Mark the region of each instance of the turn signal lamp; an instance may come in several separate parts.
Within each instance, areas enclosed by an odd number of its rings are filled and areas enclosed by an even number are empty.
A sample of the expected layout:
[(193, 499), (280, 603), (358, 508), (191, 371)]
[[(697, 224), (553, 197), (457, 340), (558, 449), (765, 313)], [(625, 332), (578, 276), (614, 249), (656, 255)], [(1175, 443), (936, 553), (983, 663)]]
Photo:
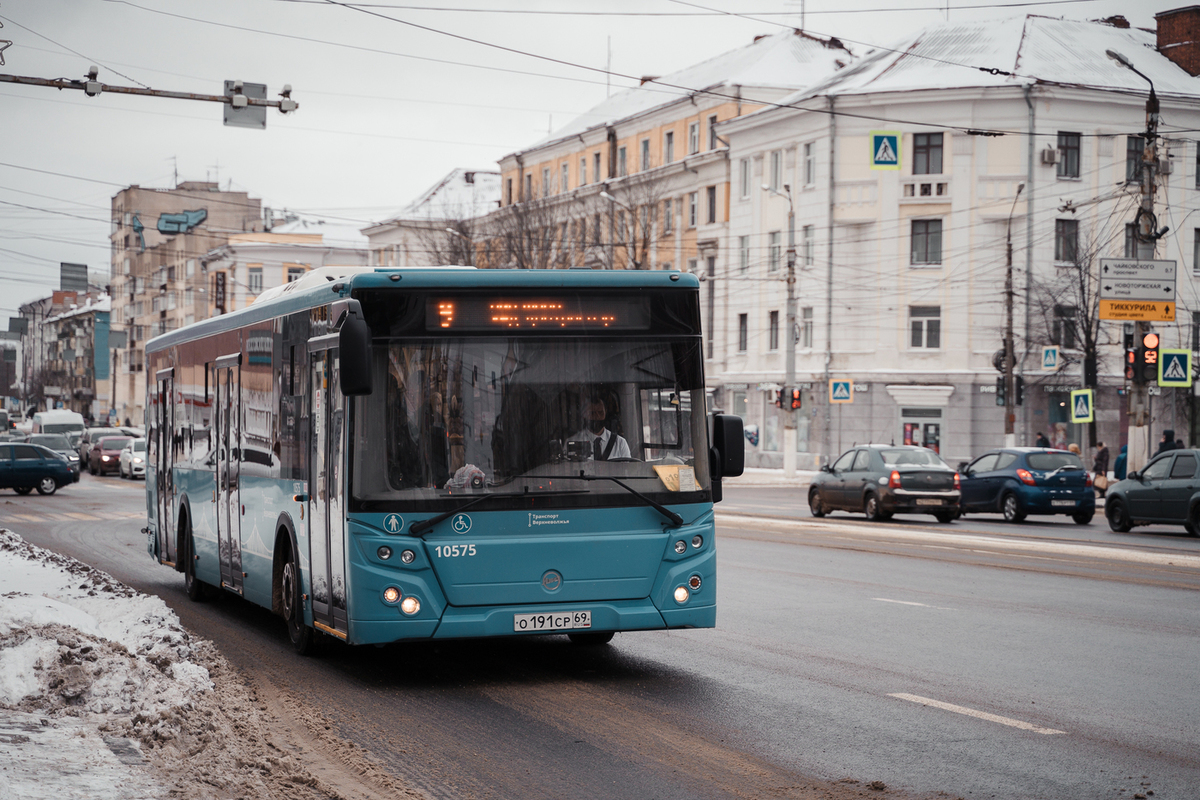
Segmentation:
[(682, 604), (687, 602), (690, 596), (687, 586), (678, 586), (674, 592), (674, 598), (677, 603)]
[(702, 578), (698, 575), (692, 575), (688, 581), (688, 587), (693, 591), (699, 590), (702, 584)]
[(954, 480), (953, 485), (955, 490), (961, 490), (961, 481), (960, 474), (956, 472), (954, 476)]
[(1027, 470), (1021, 468), (1016, 470), (1017, 477), (1024, 483), (1031, 486), (1036, 485), (1036, 481), (1031, 473)]
[(400, 601), (402, 594), (399, 588), (394, 586), (390, 586), (384, 589), (383, 596), (384, 601), (390, 604), (394, 604)]
[(897, 470), (893, 470), (890, 475), (888, 482), (888, 488), (895, 489), (901, 488), (901, 479), (900, 474)]

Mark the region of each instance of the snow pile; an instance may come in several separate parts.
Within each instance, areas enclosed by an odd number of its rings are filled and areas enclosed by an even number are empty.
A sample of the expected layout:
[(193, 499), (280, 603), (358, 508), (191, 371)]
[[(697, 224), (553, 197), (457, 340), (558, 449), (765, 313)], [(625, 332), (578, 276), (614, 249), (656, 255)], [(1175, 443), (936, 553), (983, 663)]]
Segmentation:
[(182, 797), (195, 798), (324, 798), (344, 796), (312, 775), (300, 760), (275, 743), (270, 712), (208, 641), (193, 638), (160, 598), (146, 596), (77, 561), (31, 545), (12, 532), (0, 529), (0, 800), (86, 798), (93, 800)]

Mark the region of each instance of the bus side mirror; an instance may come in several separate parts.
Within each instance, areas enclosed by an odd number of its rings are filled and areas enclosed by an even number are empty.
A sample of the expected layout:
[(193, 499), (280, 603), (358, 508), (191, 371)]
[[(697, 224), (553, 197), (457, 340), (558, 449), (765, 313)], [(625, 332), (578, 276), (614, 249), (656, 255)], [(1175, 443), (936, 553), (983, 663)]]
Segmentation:
[(339, 329), (340, 388), (344, 396), (370, 395), (373, 391), (371, 367), (372, 338), (370, 329), (363, 318), (360, 305), (357, 300), (349, 300), (346, 304), (346, 308), (339, 319)]
[(744, 470), (744, 439), (742, 418), (734, 415), (716, 414), (713, 418), (713, 445), (717, 455), (717, 467), (713, 478), (735, 477), (742, 475)]

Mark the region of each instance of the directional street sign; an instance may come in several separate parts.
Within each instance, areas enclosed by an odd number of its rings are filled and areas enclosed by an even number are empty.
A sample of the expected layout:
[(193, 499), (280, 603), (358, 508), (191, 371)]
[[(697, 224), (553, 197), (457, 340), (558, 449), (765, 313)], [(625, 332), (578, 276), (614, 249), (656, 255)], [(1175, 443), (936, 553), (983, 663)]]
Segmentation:
[(829, 380), (829, 401), (831, 404), (836, 403), (853, 403), (853, 382), (849, 380)]
[(1042, 349), (1041, 369), (1045, 371), (1057, 371), (1059, 363), (1059, 348), (1056, 346), (1047, 346)]
[(1094, 420), (1094, 390), (1090, 389), (1073, 390), (1070, 395), (1071, 401), (1071, 423), (1088, 423)]
[(1177, 262), (1172, 260), (1149, 260), (1100, 258), (1099, 319), (1111, 320), (1173, 321), (1175, 317), (1174, 303), (1176, 294)]
[(1125, 300), (1099, 299), (1098, 318), (1103, 320), (1140, 321), (1175, 321), (1175, 305), (1174, 301)]
[(1166, 387), (1188, 387), (1192, 386), (1191, 361), (1192, 351), (1184, 349), (1159, 349), (1159, 360), (1158, 385)]
[(1173, 260), (1142, 260), (1118, 258), (1101, 258), (1100, 263), (1100, 277), (1102, 281), (1113, 280), (1176, 280), (1177, 276), (1176, 270), (1177, 262)]
[(1175, 300), (1176, 284), (1174, 280), (1145, 280), (1141, 279), (1131, 280), (1122, 279), (1118, 280), (1107, 279), (1101, 282), (1099, 295), (1101, 299), (1150, 300)]

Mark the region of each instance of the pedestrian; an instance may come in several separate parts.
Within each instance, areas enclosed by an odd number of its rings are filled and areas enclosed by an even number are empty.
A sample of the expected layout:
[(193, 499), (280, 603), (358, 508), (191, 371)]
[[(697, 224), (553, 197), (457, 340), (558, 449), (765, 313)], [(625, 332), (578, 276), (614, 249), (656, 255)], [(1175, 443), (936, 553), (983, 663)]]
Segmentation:
[(1174, 429), (1164, 429), (1159, 445), (1152, 457), (1156, 457), (1162, 453), (1176, 449)]
[(1126, 477), (1127, 453), (1127, 445), (1122, 445), (1113, 466), (1114, 478), (1117, 480), (1124, 480)]
[(1078, 444), (1073, 442), (1068, 445), (1067, 449), (1071, 452), (1077, 455), (1081, 455), (1081, 450)]
[(1047, 448), (1051, 446), (1050, 440), (1046, 437), (1044, 433), (1039, 431), (1036, 439), (1035, 446)]
[(1109, 450), (1103, 442), (1098, 441), (1096, 453), (1092, 468), (1094, 473), (1093, 484), (1102, 498), (1105, 495), (1108, 484)]

